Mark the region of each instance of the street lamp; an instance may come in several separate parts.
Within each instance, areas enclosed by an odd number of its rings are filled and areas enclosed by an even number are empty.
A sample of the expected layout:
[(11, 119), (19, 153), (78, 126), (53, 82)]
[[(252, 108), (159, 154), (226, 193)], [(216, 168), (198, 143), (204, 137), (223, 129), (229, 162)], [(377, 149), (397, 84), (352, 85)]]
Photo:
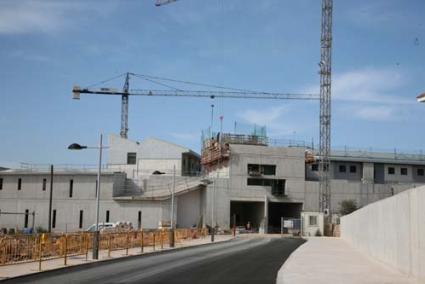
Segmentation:
[(423, 93), (418, 96), (417, 97), (417, 101), (423, 103), (425, 103), (425, 93)]
[(100, 137), (99, 146), (95, 147), (84, 146), (76, 143), (74, 143), (68, 146), (69, 151), (70, 150), (74, 150), (93, 149), (98, 149), (99, 151), (98, 171), (97, 176), (96, 200), (96, 216), (95, 231), (93, 241), (93, 251), (92, 258), (94, 259), (98, 259), (99, 251), (99, 217), (100, 195), (100, 186), (101, 172), (102, 154), (102, 150), (105, 148), (109, 148), (107, 147), (102, 145), (102, 134), (100, 134)]

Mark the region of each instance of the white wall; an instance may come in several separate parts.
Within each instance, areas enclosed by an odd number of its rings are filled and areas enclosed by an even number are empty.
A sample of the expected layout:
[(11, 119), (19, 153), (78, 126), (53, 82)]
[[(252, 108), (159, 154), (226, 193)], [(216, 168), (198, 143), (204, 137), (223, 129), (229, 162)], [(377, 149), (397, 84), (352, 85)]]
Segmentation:
[(348, 215), (341, 218), (341, 237), (350, 243), (355, 247), (367, 253), (381, 261), (409, 275), (425, 280), (425, 207), (422, 205), (425, 200), (425, 186), (423, 186), (405, 191), (394, 196), (369, 205)]

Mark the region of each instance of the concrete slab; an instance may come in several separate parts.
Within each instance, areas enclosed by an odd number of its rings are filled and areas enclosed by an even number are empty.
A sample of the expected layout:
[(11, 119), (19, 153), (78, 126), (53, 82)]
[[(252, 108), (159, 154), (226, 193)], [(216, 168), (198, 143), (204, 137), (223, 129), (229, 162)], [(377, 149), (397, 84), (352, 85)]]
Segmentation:
[(294, 283), (298, 284), (309, 283), (342, 283), (346, 284), (369, 283), (390, 283), (399, 284), (424, 283), (408, 277), (399, 272), (356, 250), (343, 240), (338, 238), (315, 237), (307, 239), (308, 241), (296, 250), (283, 265), (279, 271), (277, 278), (277, 284), (290, 284)]

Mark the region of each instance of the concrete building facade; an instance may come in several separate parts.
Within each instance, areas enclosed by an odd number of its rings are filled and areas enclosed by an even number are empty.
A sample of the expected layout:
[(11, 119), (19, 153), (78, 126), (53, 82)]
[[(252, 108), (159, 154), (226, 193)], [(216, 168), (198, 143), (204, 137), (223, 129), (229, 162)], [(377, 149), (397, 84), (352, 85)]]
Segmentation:
[[(100, 216), (102, 222), (130, 221), (135, 228), (157, 228), (160, 223), (169, 222), (172, 217), (177, 227), (206, 226), (218, 226), (225, 229), (234, 225), (243, 226), (249, 222), (254, 229), (275, 232), (280, 230), (281, 217), (288, 219), (301, 219), (301, 212), (317, 212), (319, 207), (318, 159), (307, 159), (308, 149), (304, 147), (273, 147), (260, 143), (255, 144), (233, 143), (224, 143), (225, 154), (212, 165), (203, 164), (204, 172), (199, 174), (202, 156), (187, 148), (153, 138), (137, 142), (110, 135), (108, 163), (102, 174)], [(337, 213), (341, 200), (354, 199), (359, 207), (393, 195), (404, 190), (425, 183), (425, 156), (400, 156), (379, 153), (333, 152), (331, 159), (331, 211)], [(35, 212), (35, 226), (47, 228), (50, 176), (48, 171), (36, 169), (8, 170), (0, 172), (0, 212), (29, 213), (22, 215), (0, 214), (0, 228), (20, 228), (33, 226), (30, 213)], [(53, 203), (54, 231), (67, 231), (84, 230), (95, 222), (96, 171), (60, 169), (56, 171), (54, 177)], [(171, 198), (173, 191), (175, 198), (174, 212), (171, 214)]]

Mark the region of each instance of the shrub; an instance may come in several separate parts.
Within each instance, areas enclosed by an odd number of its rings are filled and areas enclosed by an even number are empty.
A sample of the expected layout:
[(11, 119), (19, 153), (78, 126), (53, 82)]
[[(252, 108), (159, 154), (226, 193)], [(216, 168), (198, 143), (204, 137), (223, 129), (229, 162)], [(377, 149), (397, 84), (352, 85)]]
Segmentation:
[(341, 202), (340, 203), (339, 213), (343, 216), (351, 213), (357, 210), (358, 209), (357, 204), (355, 200), (349, 199), (351, 200), (344, 200)]

